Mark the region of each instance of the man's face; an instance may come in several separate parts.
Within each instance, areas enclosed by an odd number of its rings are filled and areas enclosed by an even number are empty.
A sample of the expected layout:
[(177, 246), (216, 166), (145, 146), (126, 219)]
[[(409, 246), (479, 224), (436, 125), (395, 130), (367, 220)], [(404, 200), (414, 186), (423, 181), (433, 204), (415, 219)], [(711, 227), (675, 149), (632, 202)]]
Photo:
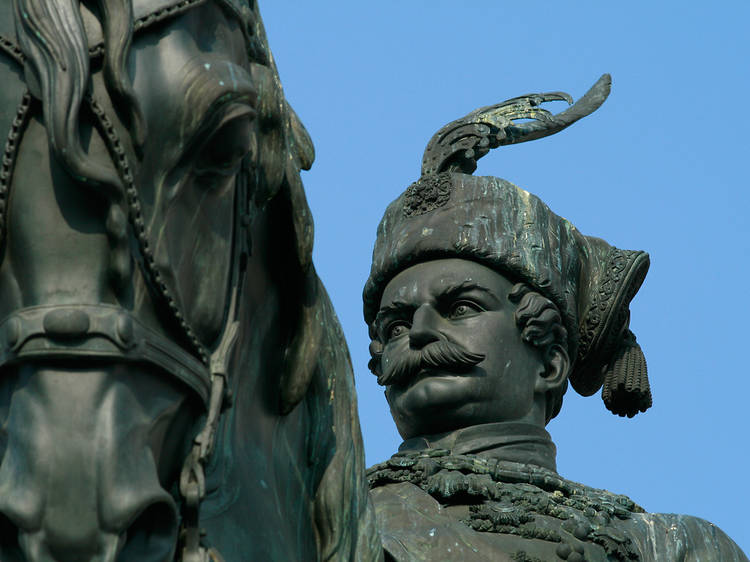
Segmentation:
[(515, 305), (506, 298), (514, 285), (501, 274), (476, 262), (460, 259), (441, 259), (414, 265), (395, 276), (385, 288), (375, 324), (379, 339), (384, 345), (381, 366), (387, 385), (386, 396), (399, 431), (404, 439), (421, 435), (438, 433), (478, 424), (506, 421), (520, 421), (544, 425), (544, 410), (538, 412), (539, 396), (535, 386), (545, 373), (540, 351), (523, 342), (514, 319)]

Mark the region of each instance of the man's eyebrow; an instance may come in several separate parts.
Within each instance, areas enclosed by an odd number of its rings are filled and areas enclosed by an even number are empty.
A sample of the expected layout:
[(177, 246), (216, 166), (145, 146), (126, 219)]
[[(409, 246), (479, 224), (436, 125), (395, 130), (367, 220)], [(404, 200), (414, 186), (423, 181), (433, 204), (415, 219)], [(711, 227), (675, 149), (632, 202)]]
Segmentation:
[(463, 293), (475, 290), (488, 294), (494, 297), (494, 294), (489, 289), (484, 287), (473, 280), (466, 280), (462, 282), (451, 284), (441, 291), (441, 296), (446, 297), (451, 297)]
[(472, 280), (465, 280), (465, 281), (449, 285), (439, 293), (438, 299), (442, 301), (448, 301), (470, 292), (479, 292), (496, 303), (500, 303), (501, 302), (493, 291)]
[(376, 324), (380, 320), (385, 316), (402, 314), (405, 310), (410, 310), (414, 308), (403, 301), (396, 300), (387, 305), (381, 306), (376, 315), (375, 320)]

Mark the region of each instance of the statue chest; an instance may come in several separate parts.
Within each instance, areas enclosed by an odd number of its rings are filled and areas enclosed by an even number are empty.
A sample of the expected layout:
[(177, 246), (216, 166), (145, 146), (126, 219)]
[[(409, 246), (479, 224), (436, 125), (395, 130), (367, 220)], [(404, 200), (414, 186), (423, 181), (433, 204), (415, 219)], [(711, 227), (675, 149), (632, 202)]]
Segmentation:
[(384, 547), (395, 560), (509, 560), (527, 562), (562, 560), (579, 561), (618, 561), (641, 560), (638, 547), (625, 528), (632, 513), (642, 511), (627, 498), (564, 480), (554, 472), (529, 465), (488, 461), (468, 455), (437, 457), (396, 457), (368, 471), (376, 513)]

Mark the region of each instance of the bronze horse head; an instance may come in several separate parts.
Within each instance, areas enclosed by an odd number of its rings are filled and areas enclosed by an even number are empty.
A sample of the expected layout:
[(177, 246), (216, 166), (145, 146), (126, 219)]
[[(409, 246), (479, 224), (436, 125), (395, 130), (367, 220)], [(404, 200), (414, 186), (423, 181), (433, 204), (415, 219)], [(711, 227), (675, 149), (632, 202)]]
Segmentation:
[(378, 543), (367, 505), (361, 441), (348, 354), (331, 305), (311, 263), (312, 225), (299, 174), (313, 163), (312, 143), (283, 95), (255, 2), (238, 0), (15, 0), (0, 6), (0, 130), (7, 131), (0, 177), (0, 422), (0, 558), (4, 561), (131, 561), (277, 559), (366, 559), (378, 557)]

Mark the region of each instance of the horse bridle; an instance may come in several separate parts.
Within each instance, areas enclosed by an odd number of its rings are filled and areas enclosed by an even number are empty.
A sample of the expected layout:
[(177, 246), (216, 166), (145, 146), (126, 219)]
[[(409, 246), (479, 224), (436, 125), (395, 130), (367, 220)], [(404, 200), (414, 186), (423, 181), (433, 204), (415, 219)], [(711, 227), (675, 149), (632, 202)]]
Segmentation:
[[(156, 304), (166, 311), (191, 351), (147, 326), (130, 312), (118, 306), (103, 304), (50, 305), (29, 307), (17, 310), (0, 322), (0, 366), (41, 358), (63, 359), (88, 358), (153, 364), (185, 383), (199, 396), (206, 410), (206, 418), (181, 469), (179, 489), (182, 500), (182, 521), (179, 540), (181, 562), (206, 562), (222, 560), (218, 552), (201, 545), (200, 506), (206, 494), (204, 469), (212, 454), (222, 413), (231, 405), (228, 376), (228, 364), (237, 340), (239, 324), (238, 310), (249, 249), (247, 231), (249, 227), (248, 167), (246, 161), (236, 178), (234, 237), (232, 248), (229, 297), (218, 347), (209, 354), (191, 329), (156, 266), (147, 235), (127, 148), (122, 141), (128, 135), (121, 135), (100, 104), (89, 94), (86, 101), (125, 190), (131, 232), (136, 237), (138, 253), (135, 257), (141, 268)], [(5, 238), (8, 196), (18, 148), (26, 126), (34, 96), (27, 90), (23, 95), (9, 131), (0, 165), (0, 240)], [(144, 1), (134, 0), (134, 33), (202, 4), (208, 0), (156, 0), (157, 8), (145, 6)], [(10, 38), (0, 35), (0, 51), (25, 68), (26, 56)], [(231, 0), (219, 0), (246, 24), (248, 7)], [(89, 54), (92, 59), (103, 55), (103, 40), (89, 37)]]

